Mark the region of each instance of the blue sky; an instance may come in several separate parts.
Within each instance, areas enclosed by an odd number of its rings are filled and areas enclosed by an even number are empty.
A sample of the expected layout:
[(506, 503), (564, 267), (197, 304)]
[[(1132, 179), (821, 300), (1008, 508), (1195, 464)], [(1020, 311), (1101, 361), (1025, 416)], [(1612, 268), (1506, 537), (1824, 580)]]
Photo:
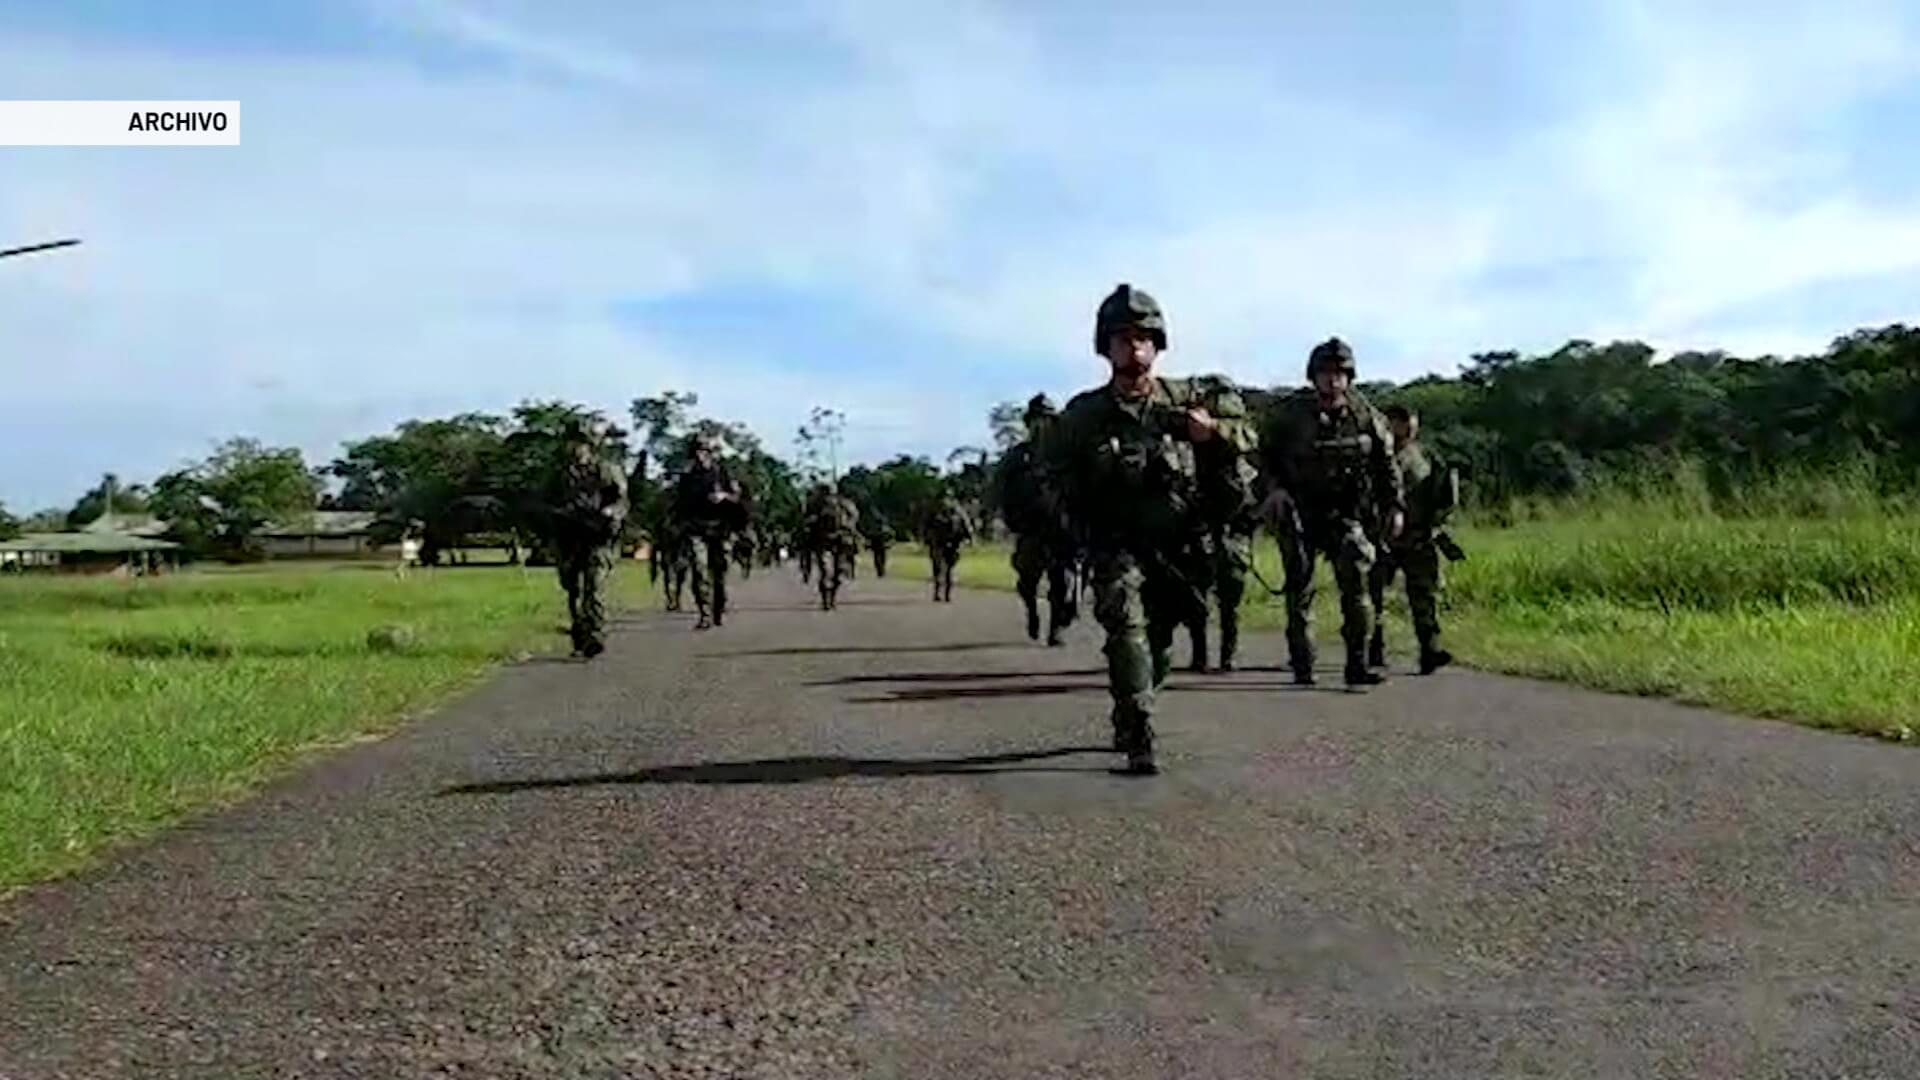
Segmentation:
[(1793, 355), (1860, 325), (1920, 317), (1920, 15), (1898, 3), (1554, 2), (1294, 4), (845, 0), (637, 5), (589, 0), (285, 0), (272, 4), (0, 0), (0, 98), (239, 98), (245, 144), (236, 148), (0, 148), (0, 241), (82, 235), (83, 248), (0, 264), (0, 500), (16, 511), (69, 502), (105, 470), (144, 481), (237, 433), (301, 447), (315, 462), (402, 419), (562, 396), (622, 414), (632, 397), (690, 388), (713, 415), (750, 422), (781, 451), (814, 404), (845, 411), (849, 456), (870, 459), (982, 442), (987, 407), (1043, 389), (1062, 397), (1101, 378), (1087, 343), (1093, 306), (1117, 280), (1158, 293), (1173, 323), (1167, 371), (1223, 371), (1258, 383), (1293, 383), (1310, 344), (1333, 332), (1357, 343), (1364, 375), (1405, 380), (1489, 348), (1551, 349), (1572, 336)]

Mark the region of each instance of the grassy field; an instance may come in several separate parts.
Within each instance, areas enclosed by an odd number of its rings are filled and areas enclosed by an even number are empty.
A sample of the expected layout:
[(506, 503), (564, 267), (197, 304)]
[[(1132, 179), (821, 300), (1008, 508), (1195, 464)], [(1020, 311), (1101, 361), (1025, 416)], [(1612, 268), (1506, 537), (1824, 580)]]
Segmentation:
[[(1471, 666), (1677, 700), (1913, 742), (1920, 720), (1920, 516), (1868, 510), (1821, 518), (1723, 516), (1651, 502), (1528, 520), (1506, 527), (1465, 527), (1454, 530), (1471, 558), (1450, 566), (1443, 618), (1452, 649)], [(955, 577), (966, 586), (1011, 589), (1013, 580), (1003, 547), (971, 549)], [(1281, 606), (1255, 587), (1242, 608), (1246, 626), (1277, 627), (1285, 621)], [(1413, 646), (1402, 594), (1390, 599), (1389, 642), (1404, 664)], [(1323, 638), (1337, 631), (1338, 618), (1330, 572), (1323, 567), (1315, 627)], [(1260, 571), (1277, 586), (1281, 580), (1277, 551), (1266, 541), (1258, 552)], [(926, 577), (925, 557), (903, 550), (898, 560), (903, 575)]]
[[(272, 564), (129, 581), (18, 576), (0, 578), (0, 851), (0, 891), (72, 869), (109, 844), (144, 834), (182, 815), (237, 795), (307, 751), (378, 734), (468, 684), (502, 660), (527, 652), (566, 651), (565, 602), (552, 570), (478, 566), (421, 572), (398, 582), (386, 564)], [(628, 606), (650, 603), (644, 564), (628, 564), (616, 577), (616, 593)], [(368, 630), (396, 623), (415, 631), (415, 647), (394, 653), (369, 647)]]

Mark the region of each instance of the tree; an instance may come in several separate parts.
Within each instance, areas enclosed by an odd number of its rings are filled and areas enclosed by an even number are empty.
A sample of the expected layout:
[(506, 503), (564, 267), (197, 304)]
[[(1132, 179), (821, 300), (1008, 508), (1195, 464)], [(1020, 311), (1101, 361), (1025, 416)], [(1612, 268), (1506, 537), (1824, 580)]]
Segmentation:
[(112, 492), (112, 510), (116, 515), (125, 514), (140, 515), (148, 512), (148, 490), (140, 485), (123, 485), (115, 474), (107, 473), (97, 485), (81, 496), (65, 516), (65, 528), (75, 530), (84, 528), (102, 516), (108, 504), (108, 493)]
[[(468, 413), (440, 420), (409, 420), (398, 425), (393, 433), (346, 444), (345, 454), (329, 466), (329, 473), (343, 482), (335, 506), (379, 513), (375, 538), (390, 543), (413, 521), (422, 527), (420, 559), (426, 565), (438, 565), (441, 552), (462, 546), (470, 535), (487, 532), (512, 532), (504, 510), (507, 500), (497, 481), (504, 458), (508, 421), (490, 414)], [(518, 543), (511, 539), (508, 546), (517, 553)]]
[(10, 540), (20, 535), (22, 531), (21, 522), (6, 510), (4, 503), (0, 503), (0, 541)]
[(810, 414), (809, 419), (799, 430), (797, 440), (802, 449), (802, 457), (809, 467), (809, 472), (818, 472), (819, 455), (823, 450), (827, 454), (828, 468), (827, 477), (831, 482), (839, 479), (838, 454), (845, 423), (845, 415), (834, 409), (816, 406)]
[(989, 409), (988, 423), (995, 446), (1003, 453), (1028, 439), (1024, 415), (1026, 407), (1019, 402), (1008, 401), (996, 404)]
[(313, 511), (320, 486), (297, 448), (268, 448), (252, 438), (234, 438), (219, 446), (212, 456), (199, 464), (161, 476), (154, 485), (150, 505), (192, 551), (237, 561), (261, 556), (256, 535), (263, 525)]

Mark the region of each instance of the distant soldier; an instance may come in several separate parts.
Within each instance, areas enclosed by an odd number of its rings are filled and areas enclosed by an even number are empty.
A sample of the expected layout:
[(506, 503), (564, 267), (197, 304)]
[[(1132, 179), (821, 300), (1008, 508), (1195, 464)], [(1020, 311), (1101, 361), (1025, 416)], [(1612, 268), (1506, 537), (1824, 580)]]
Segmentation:
[(1195, 586), (1179, 566), (1205, 523), (1197, 511), (1201, 461), (1212, 453), (1245, 453), (1255, 437), (1238, 393), (1189, 380), (1156, 378), (1152, 369), (1167, 345), (1166, 320), (1158, 303), (1147, 293), (1122, 283), (1099, 305), (1093, 336), (1094, 348), (1112, 367), (1109, 383), (1073, 397), (1042, 441), (1049, 490), (1064, 498), (1075, 532), (1084, 540), (1091, 571), (1095, 616), (1105, 631), (1115, 749), (1127, 754), (1128, 772), (1157, 773), (1150, 718), (1171, 666), (1170, 648), (1176, 627), (1189, 618), (1196, 602)]
[(756, 549), (754, 533), (750, 530), (742, 530), (733, 541), (732, 562), (740, 569), (743, 580), (750, 580), (754, 566)]
[(674, 511), (688, 538), (692, 556), (689, 566), (695, 601), (699, 612), (696, 631), (723, 625), (727, 599), (728, 537), (746, 525), (744, 502), (739, 488), (715, 452), (713, 444), (703, 436), (695, 436), (691, 444), (691, 460), (675, 485)]
[[(1235, 450), (1223, 443), (1200, 459), (1200, 509), (1205, 528), (1191, 556), (1197, 592), (1211, 592), (1218, 610), (1220, 658), (1217, 671), (1234, 671), (1239, 635), (1239, 609), (1252, 565), (1253, 541), (1259, 522), (1259, 474), (1252, 453)], [(1207, 671), (1209, 613), (1203, 601), (1189, 625), (1193, 653), (1191, 669), (1200, 674)], [(1232, 384), (1216, 379), (1196, 379), (1210, 395), (1233, 392)]]
[(867, 546), (871, 554), (877, 577), (884, 578), (890, 549), (893, 539), (891, 522), (876, 510), (862, 516), (862, 526)]
[(576, 420), (564, 430), (563, 467), (553, 480), (546, 502), (550, 527), (548, 541), (563, 589), (567, 593), (573, 655), (590, 660), (604, 651), (607, 614), (605, 598), (607, 580), (615, 564), (616, 546), (624, 525), (627, 508), (627, 479), (621, 464), (614, 460), (602, 436)]
[(1029, 400), (1024, 416), (1028, 438), (1005, 452), (996, 475), (998, 498), (1007, 525), (1016, 537), (1011, 560), (1016, 576), (1017, 590), (1025, 608), (1027, 636), (1032, 640), (1040, 640), (1041, 623), (1038, 608), (1039, 585), (1044, 577), (1048, 587), (1047, 645), (1057, 647), (1063, 643), (1062, 632), (1076, 620), (1077, 608), (1073, 590), (1077, 558), (1071, 530), (1061, 513), (1062, 501), (1045, 490), (1046, 477), (1037, 449), (1058, 413), (1047, 395), (1038, 395)]
[(974, 527), (970, 517), (950, 490), (943, 492), (938, 501), (929, 510), (924, 524), (923, 533), (932, 568), (935, 602), (951, 602), (954, 572), (962, 546), (974, 539)]
[(857, 556), (861, 542), (858, 508), (851, 499), (823, 484), (816, 491), (806, 532), (808, 544), (814, 553), (816, 575), (822, 610), (836, 610), (838, 594), (850, 565)]
[(691, 556), (687, 535), (670, 513), (663, 516), (655, 543), (654, 561), (662, 580), (665, 611), (674, 612), (682, 611), (684, 592)]
[(1341, 601), (1346, 658), (1345, 679), (1350, 686), (1373, 685), (1384, 679), (1365, 664), (1371, 609), (1367, 578), (1377, 555), (1371, 537), (1398, 538), (1404, 525), (1404, 498), (1393, 456), (1392, 436), (1380, 414), (1352, 387), (1356, 366), (1351, 348), (1337, 336), (1314, 347), (1306, 367), (1310, 386), (1280, 399), (1269, 412), (1261, 437), (1261, 452), (1271, 489), (1264, 511), (1279, 538), (1285, 569), (1289, 661), (1296, 684), (1312, 685), (1315, 650), (1311, 634), (1311, 607), (1315, 592), (1314, 576), (1319, 556), (1332, 563)]
[(1384, 602), (1396, 572), (1404, 573), (1406, 594), (1419, 647), (1420, 672), (1427, 675), (1453, 662), (1451, 654), (1441, 646), (1437, 600), (1442, 584), (1442, 553), (1451, 559), (1460, 551), (1444, 531), (1446, 518), (1458, 503), (1458, 481), (1452, 469), (1433, 463), (1419, 439), (1418, 415), (1405, 406), (1396, 404), (1382, 410), (1395, 441), (1395, 462), (1404, 488), (1407, 507), (1406, 524), (1398, 539), (1386, 542), (1369, 577), (1375, 620), (1368, 655), (1369, 666), (1385, 667)]

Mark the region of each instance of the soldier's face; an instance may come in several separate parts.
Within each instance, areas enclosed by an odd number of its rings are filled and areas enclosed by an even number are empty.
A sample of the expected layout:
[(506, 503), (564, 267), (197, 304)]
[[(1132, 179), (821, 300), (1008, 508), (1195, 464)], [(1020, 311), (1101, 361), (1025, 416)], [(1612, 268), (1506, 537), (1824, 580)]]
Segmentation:
[(1327, 401), (1336, 401), (1344, 399), (1351, 383), (1351, 377), (1342, 369), (1324, 365), (1315, 372), (1313, 382), (1320, 397)]
[(1117, 330), (1111, 334), (1108, 340), (1107, 357), (1116, 373), (1131, 378), (1138, 378), (1150, 374), (1159, 353), (1150, 330), (1129, 327)]
[(1411, 441), (1417, 428), (1417, 423), (1395, 418), (1390, 421), (1390, 428), (1396, 445), (1403, 445)]

